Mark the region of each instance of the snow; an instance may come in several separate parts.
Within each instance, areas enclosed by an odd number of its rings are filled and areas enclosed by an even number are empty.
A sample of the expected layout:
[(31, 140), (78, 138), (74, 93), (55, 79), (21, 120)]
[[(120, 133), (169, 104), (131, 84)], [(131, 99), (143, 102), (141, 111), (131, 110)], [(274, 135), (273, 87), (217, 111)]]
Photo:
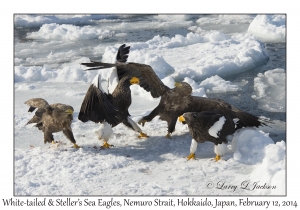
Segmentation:
[[(186, 126), (177, 123), (176, 130), (172, 135), (172, 140), (166, 139), (166, 123), (156, 118), (151, 122), (142, 127), (143, 132), (150, 136), (147, 140), (137, 138), (137, 133), (128, 129), (121, 124), (114, 128), (114, 135), (109, 142), (116, 147), (106, 150), (98, 149), (102, 144), (94, 133), (98, 128), (98, 124), (80, 122), (77, 118), (79, 108), (84, 96), (80, 94), (76, 97), (66, 94), (63, 99), (59, 96), (64, 92), (87, 90), (88, 85), (51, 83), (52, 87), (37, 83), (35, 90), (28, 90), (26, 95), (24, 91), (16, 91), (16, 114), (15, 119), (16, 139), (15, 150), (16, 176), (15, 191), (17, 195), (149, 195), (181, 195), (198, 194), (247, 195), (251, 192), (241, 190), (233, 192), (229, 191), (220, 191), (207, 190), (203, 193), (206, 177), (215, 182), (219, 181), (220, 177), (214, 177), (215, 171), (221, 172), (222, 179), (226, 179), (228, 183), (236, 184), (249, 179), (249, 173), (254, 174), (253, 170), (259, 163), (264, 168), (259, 171), (266, 171), (270, 170), (264, 162), (271, 158), (268, 154), (268, 145), (275, 145), (265, 132), (247, 129), (235, 134), (239, 146), (235, 153), (226, 155), (225, 160), (215, 163), (210, 159), (214, 157), (214, 145), (209, 142), (202, 143), (196, 152), (196, 161), (186, 161), (186, 157), (189, 153), (189, 143), (191, 139)], [(54, 135), (55, 139), (62, 142), (58, 148), (48, 144), (44, 146), (42, 132), (33, 127), (25, 126), (26, 122), (31, 118), (32, 114), (27, 113), (27, 106), (22, 103), (28, 98), (31, 91), (35, 91), (34, 95), (39, 96), (45, 92), (41, 87), (49, 91), (48, 97), (52, 98), (49, 103), (67, 101), (74, 106), (75, 112), (72, 127), (77, 144), (83, 148), (77, 150), (72, 148), (71, 144), (60, 132)], [(151, 110), (155, 105), (143, 98), (133, 95), (133, 105), (130, 110), (131, 114), (136, 113), (131, 110), (135, 110), (135, 106), (139, 106), (139, 101), (146, 103), (143, 110), (131, 118), (136, 122), (142, 117), (147, 109)], [(276, 168), (268, 174), (268, 180), (277, 186), (276, 177), (281, 180), (283, 163), (282, 168)], [(253, 194), (270, 194), (274, 191), (262, 192), (256, 189)], [(281, 160), (285, 158), (285, 152), (281, 152), (277, 158)], [(284, 194), (284, 190), (277, 189), (275, 195)], [(135, 177), (134, 181), (129, 177)], [(285, 151), (283, 146), (280, 150)], [(177, 183), (175, 188), (173, 182)], [(253, 177), (252, 181), (257, 181)]]
[(241, 88), (237, 85), (232, 84), (230, 81), (226, 81), (217, 75), (210, 77), (202, 81), (199, 86), (204, 88), (206, 91), (207, 92), (221, 93), (228, 92), (235, 92), (241, 90)]
[(249, 26), (248, 31), (248, 32), (253, 34), (255, 36), (262, 41), (267, 42), (285, 42), (286, 40), (286, 15), (257, 15), (254, 19)]
[[(187, 126), (177, 123), (171, 140), (166, 138), (168, 124), (157, 117), (140, 129), (150, 137), (145, 139), (138, 139), (138, 134), (121, 124), (113, 128), (114, 133), (108, 142), (115, 147), (105, 150), (99, 148), (102, 144), (95, 132), (100, 125), (91, 122), (83, 123), (77, 119), (83, 98), (95, 75), (101, 72), (104, 86), (111, 70), (87, 71), (79, 64), (90, 59), (111, 63), (119, 46), (124, 43), (131, 46), (128, 62), (138, 62), (150, 65), (166, 85), (173, 89), (175, 81), (186, 81), (193, 87), (193, 95), (207, 97), (206, 92), (224, 93), (240, 91), (248, 81), (237, 84), (230, 81), (231, 76), (250, 71), (267, 63), (269, 58), (263, 42), (256, 34), (247, 32), (247, 27), (254, 22), (257, 16), (248, 15), (178, 16), (159, 15), (133, 23), (123, 19), (121, 15), (62, 15), (15, 15), (16, 26), (31, 27), (38, 27), (38, 29), (29, 31), (25, 37), (30, 38), (30, 42), (16, 41), (14, 59), (14, 192), (16, 196), (24, 195), (43, 196), (73, 195), (77, 196), (86, 195), (204, 195), (285, 195), (286, 144), (283, 140), (275, 143), (269, 133), (285, 134), (285, 126), (272, 119), (279, 127), (243, 128), (233, 135), (233, 149), (218, 162), (214, 162), (214, 145), (210, 142), (201, 143), (196, 150), (196, 160), (187, 161), (186, 157), (190, 151), (191, 138)], [(60, 146), (55, 147), (50, 144), (43, 144), (43, 133), (31, 125), (24, 126), (33, 114), (27, 112), (28, 108), (24, 103), (27, 99), (41, 97), (52, 103), (59, 102), (72, 105), (75, 111), (72, 126), (75, 138), (81, 149), (74, 149), (61, 132), (54, 134), (55, 140), (60, 141)], [(254, 80), (253, 96), (260, 108), (264, 109), (263, 104), (272, 107), (272, 111), (286, 111), (282, 103), (285, 99), (285, 71), (281, 69), (271, 69), (258, 75)], [(149, 113), (159, 103), (159, 99), (153, 99), (150, 94), (137, 85), (131, 85), (132, 104), (129, 110), (132, 119), (135, 123), (143, 116)], [(266, 189), (245, 190), (241, 188), (242, 183), (251, 186), (258, 181), (262, 185), (276, 186), (274, 190)], [(238, 186), (234, 191), (230, 189), (220, 190), (215, 188), (221, 180), (229, 184)], [(276, 35), (265, 33), (264, 37), (272, 41), (274, 37), (281, 37), (281, 30), (273, 30)], [(153, 34), (144, 29), (171, 31), (165, 35)], [(140, 29), (141, 37), (135, 40), (130, 39), (131, 33), (138, 33)], [(268, 28), (275, 24), (273, 19), (265, 18)], [(209, 181), (215, 185), (213, 189), (206, 188)], [(220, 24), (220, 30), (208, 26)], [(275, 95), (281, 96), (276, 100)]]
[[(174, 80), (183, 80), (186, 76), (198, 82), (211, 76), (218, 75), (222, 77), (246, 71), (266, 63), (268, 59), (268, 56), (264, 49), (263, 45), (254, 38), (248, 34), (242, 34), (229, 37), (225, 36), (220, 40), (219, 35), (215, 37), (215, 31), (203, 36), (190, 32), (185, 37), (181, 35), (176, 35), (172, 38), (157, 36), (145, 42), (126, 43), (131, 46), (131, 51), (129, 55), (128, 62), (139, 62), (151, 65), (161, 79), (169, 75), (173, 76)], [(57, 59), (63, 61), (68, 58), (75, 62), (66, 65), (55, 66), (54, 72), (63, 74), (71, 68), (81, 71), (82, 67), (78, 65), (78, 61), (83, 62), (84, 58), (80, 58), (81, 51), (70, 50), (66, 53), (68, 57), (62, 57), (62, 53), (54, 53), (48, 54), (47, 63), (57, 62)], [(39, 52), (32, 50), (21, 50), (16, 52), (17, 56), (29, 56), (31, 57), (18, 62), (25, 66), (27, 64), (36, 65), (44, 62), (43, 58), (32, 59), (31, 56)], [(103, 56), (102, 62), (110, 62), (120, 44), (117, 44), (113, 47), (106, 47)], [(35, 71), (51, 71), (51, 69), (45, 69), (45, 67), (40, 67)], [(88, 72), (82, 72), (80, 76), (87, 76)], [(23, 67), (25, 70), (30, 71), (31, 67)], [(16, 48), (24, 48), (17, 45)], [(88, 62), (88, 58), (85, 58), (85, 62)], [(24, 77), (22, 74), (17, 77)], [(34, 47), (32, 43), (30, 47)]]
[(33, 32), (27, 36), (27, 38), (32, 39), (39, 40), (43, 39), (48, 40), (52, 40), (75, 41), (89, 39), (103, 39), (114, 36), (114, 32), (112, 31), (97, 29), (91, 26), (85, 26), (81, 27), (67, 24), (63, 24), (61, 25), (54, 23), (50, 23), (52, 24), (44, 24), (37, 32)]
[(286, 96), (285, 92), (286, 80), (286, 71), (283, 69), (275, 69), (264, 72), (264, 74), (260, 73), (257, 76), (254, 80), (254, 95), (252, 95), (252, 98), (258, 102), (259, 108), (272, 112), (285, 112), (286, 110)]

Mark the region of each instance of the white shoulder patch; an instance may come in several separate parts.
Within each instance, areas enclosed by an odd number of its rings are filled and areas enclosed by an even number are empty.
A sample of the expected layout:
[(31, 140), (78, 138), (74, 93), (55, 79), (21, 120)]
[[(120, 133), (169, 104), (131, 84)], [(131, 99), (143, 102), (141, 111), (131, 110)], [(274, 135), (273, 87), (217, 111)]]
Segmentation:
[(112, 68), (111, 69), (111, 73), (108, 79), (108, 89), (109, 93), (113, 93), (113, 92), (118, 84), (119, 82), (117, 71), (117, 69), (118, 68), (114, 67)]
[(213, 126), (209, 129), (208, 133), (212, 136), (216, 138), (219, 138), (218, 134), (219, 132), (222, 128), (226, 120), (224, 116), (223, 116), (216, 122), (215, 122)]
[(94, 79), (93, 78), (92, 84), (95, 86), (104, 93), (105, 92), (106, 92), (103, 88), (101, 84), (102, 80), (101, 82), (101, 74), (97, 74)]
[(235, 129), (237, 126), (237, 124), (239, 120), (238, 118), (234, 118), (233, 120), (235, 124)]

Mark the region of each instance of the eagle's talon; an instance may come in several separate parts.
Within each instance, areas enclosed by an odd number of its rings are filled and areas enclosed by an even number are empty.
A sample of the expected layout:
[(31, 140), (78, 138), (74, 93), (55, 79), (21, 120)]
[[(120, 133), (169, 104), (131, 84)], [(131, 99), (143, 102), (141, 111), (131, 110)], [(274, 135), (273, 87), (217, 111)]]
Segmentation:
[(168, 134), (164, 137), (171, 139), (171, 135), (168, 131)]
[(74, 142), (73, 148), (74, 148), (78, 149), (82, 147), (79, 146), (75, 143)]
[(216, 162), (220, 160), (221, 159), (220, 155), (216, 155), (216, 157), (214, 159)]
[(143, 126), (144, 126), (147, 121), (148, 120), (142, 119), (137, 123), (139, 124)]
[(140, 136), (139, 134), (138, 138), (147, 138), (150, 137), (146, 134), (142, 132), (140, 132)]
[(58, 142), (53, 140), (52, 142), (52, 146), (53, 144), (56, 148), (57, 147), (61, 144), (59, 143)]
[(99, 148), (104, 149), (109, 149), (110, 147), (114, 147), (114, 145), (111, 145), (106, 142), (104, 142), (104, 144)]
[(187, 155), (187, 160), (194, 159), (195, 161), (195, 153), (191, 153), (188, 157)]

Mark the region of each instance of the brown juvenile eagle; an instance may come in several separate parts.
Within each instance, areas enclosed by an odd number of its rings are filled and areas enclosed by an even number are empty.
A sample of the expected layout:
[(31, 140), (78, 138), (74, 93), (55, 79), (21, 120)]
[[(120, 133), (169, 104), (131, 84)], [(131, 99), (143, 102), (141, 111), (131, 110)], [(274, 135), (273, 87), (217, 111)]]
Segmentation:
[[(125, 45), (120, 45), (116, 58), (116, 64), (112, 64), (106, 68), (114, 67), (108, 82), (109, 86), (109, 90), (112, 90), (112, 93), (106, 93), (101, 85), (101, 75), (98, 74), (93, 81), (88, 90), (83, 101), (78, 118), (83, 122), (92, 121), (96, 123), (102, 123), (98, 131), (96, 131), (100, 139), (104, 140), (103, 148), (108, 148), (111, 146), (107, 142), (112, 133), (112, 129), (111, 128), (121, 123), (139, 133), (139, 138), (144, 137), (148, 137), (130, 117), (128, 109), (131, 104), (131, 94), (130, 85), (135, 84), (143, 83), (143, 78), (139, 78), (140, 74), (125, 74), (119, 66), (128, 60), (127, 59), (130, 47), (125, 47)], [(83, 66), (96, 67), (91, 70), (101, 69), (103, 67), (99, 67), (99, 62), (93, 62), (91, 63), (82, 63)]]
[[(263, 124), (258, 118), (248, 113), (238, 109), (235, 107), (220, 99), (216, 99), (194, 96), (192, 96), (192, 88), (188, 83), (184, 82), (178, 82), (174, 84), (176, 87), (165, 92), (162, 96), (159, 105), (148, 115), (143, 117), (138, 123), (144, 126), (145, 122), (148, 122), (158, 115), (159, 115), (162, 120), (167, 121), (168, 125), (168, 133), (166, 137), (170, 138), (170, 134), (174, 131), (177, 120), (178, 117), (187, 112), (217, 111), (231, 118), (238, 118), (236, 129), (244, 127), (252, 126), (258, 127)], [(183, 118), (179, 118), (180, 120)]]
[(74, 138), (73, 133), (71, 128), (71, 124), (73, 119), (73, 115), (74, 110), (72, 106), (64, 104), (58, 103), (53, 104), (49, 105), (47, 101), (41, 98), (34, 98), (24, 102), (30, 107), (28, 112), (33, 112), (37, 108), (38, 108), (31, 120), (26, 124), (37, 123), (35, 125), (38, 129), (43, 131), (44, 135), (44, 143), (48, 142), (49, 143), (55, 144), (53, 136), (53, 133), (57, 132), (62, 131), (67, 138), (74, 144), (74, 148), (81, 148), (76, 144), (76, 140)]
[(227, 137), (235, 132), (237, 119), (233, 119), (230, 117), (220, 113), (217, 111), (204, 111), (202, 112), (188, 112), (183, 114), (183, 117), (188, 126), (192, 139), (190, 150), (190, 155), (186, 158), (191, 159), (195, 159), (195, 153), (197, 149), (198, 143), (202, 143), (206, 141), (214, 142), (215, 146), (215, 151), (216, 155), (215, 159), (216, 161), (220, 160), (221, 155), (224, 155), (228, 150), (226, 145), (228, 142)]

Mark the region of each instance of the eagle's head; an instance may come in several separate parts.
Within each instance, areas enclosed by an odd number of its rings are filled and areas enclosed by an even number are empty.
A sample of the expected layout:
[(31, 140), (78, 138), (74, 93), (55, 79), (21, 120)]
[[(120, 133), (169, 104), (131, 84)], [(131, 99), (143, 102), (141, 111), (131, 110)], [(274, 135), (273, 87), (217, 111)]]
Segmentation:
[(177, 90), (186, 95), (190, 95), (192, 92), (192, 88), (188, 83), (184, 82), (176, 82), (174, 85), (176, 90)]
[(198, 113), (196, 112), (186, 112), (188, 113), (184, 113), (181, 117), (180, 115), (180, 119), (181, 121), (186, 123), (189, 124), (192, 122), (193, 122), (197, 121), (199, 117), (198, 118)]

